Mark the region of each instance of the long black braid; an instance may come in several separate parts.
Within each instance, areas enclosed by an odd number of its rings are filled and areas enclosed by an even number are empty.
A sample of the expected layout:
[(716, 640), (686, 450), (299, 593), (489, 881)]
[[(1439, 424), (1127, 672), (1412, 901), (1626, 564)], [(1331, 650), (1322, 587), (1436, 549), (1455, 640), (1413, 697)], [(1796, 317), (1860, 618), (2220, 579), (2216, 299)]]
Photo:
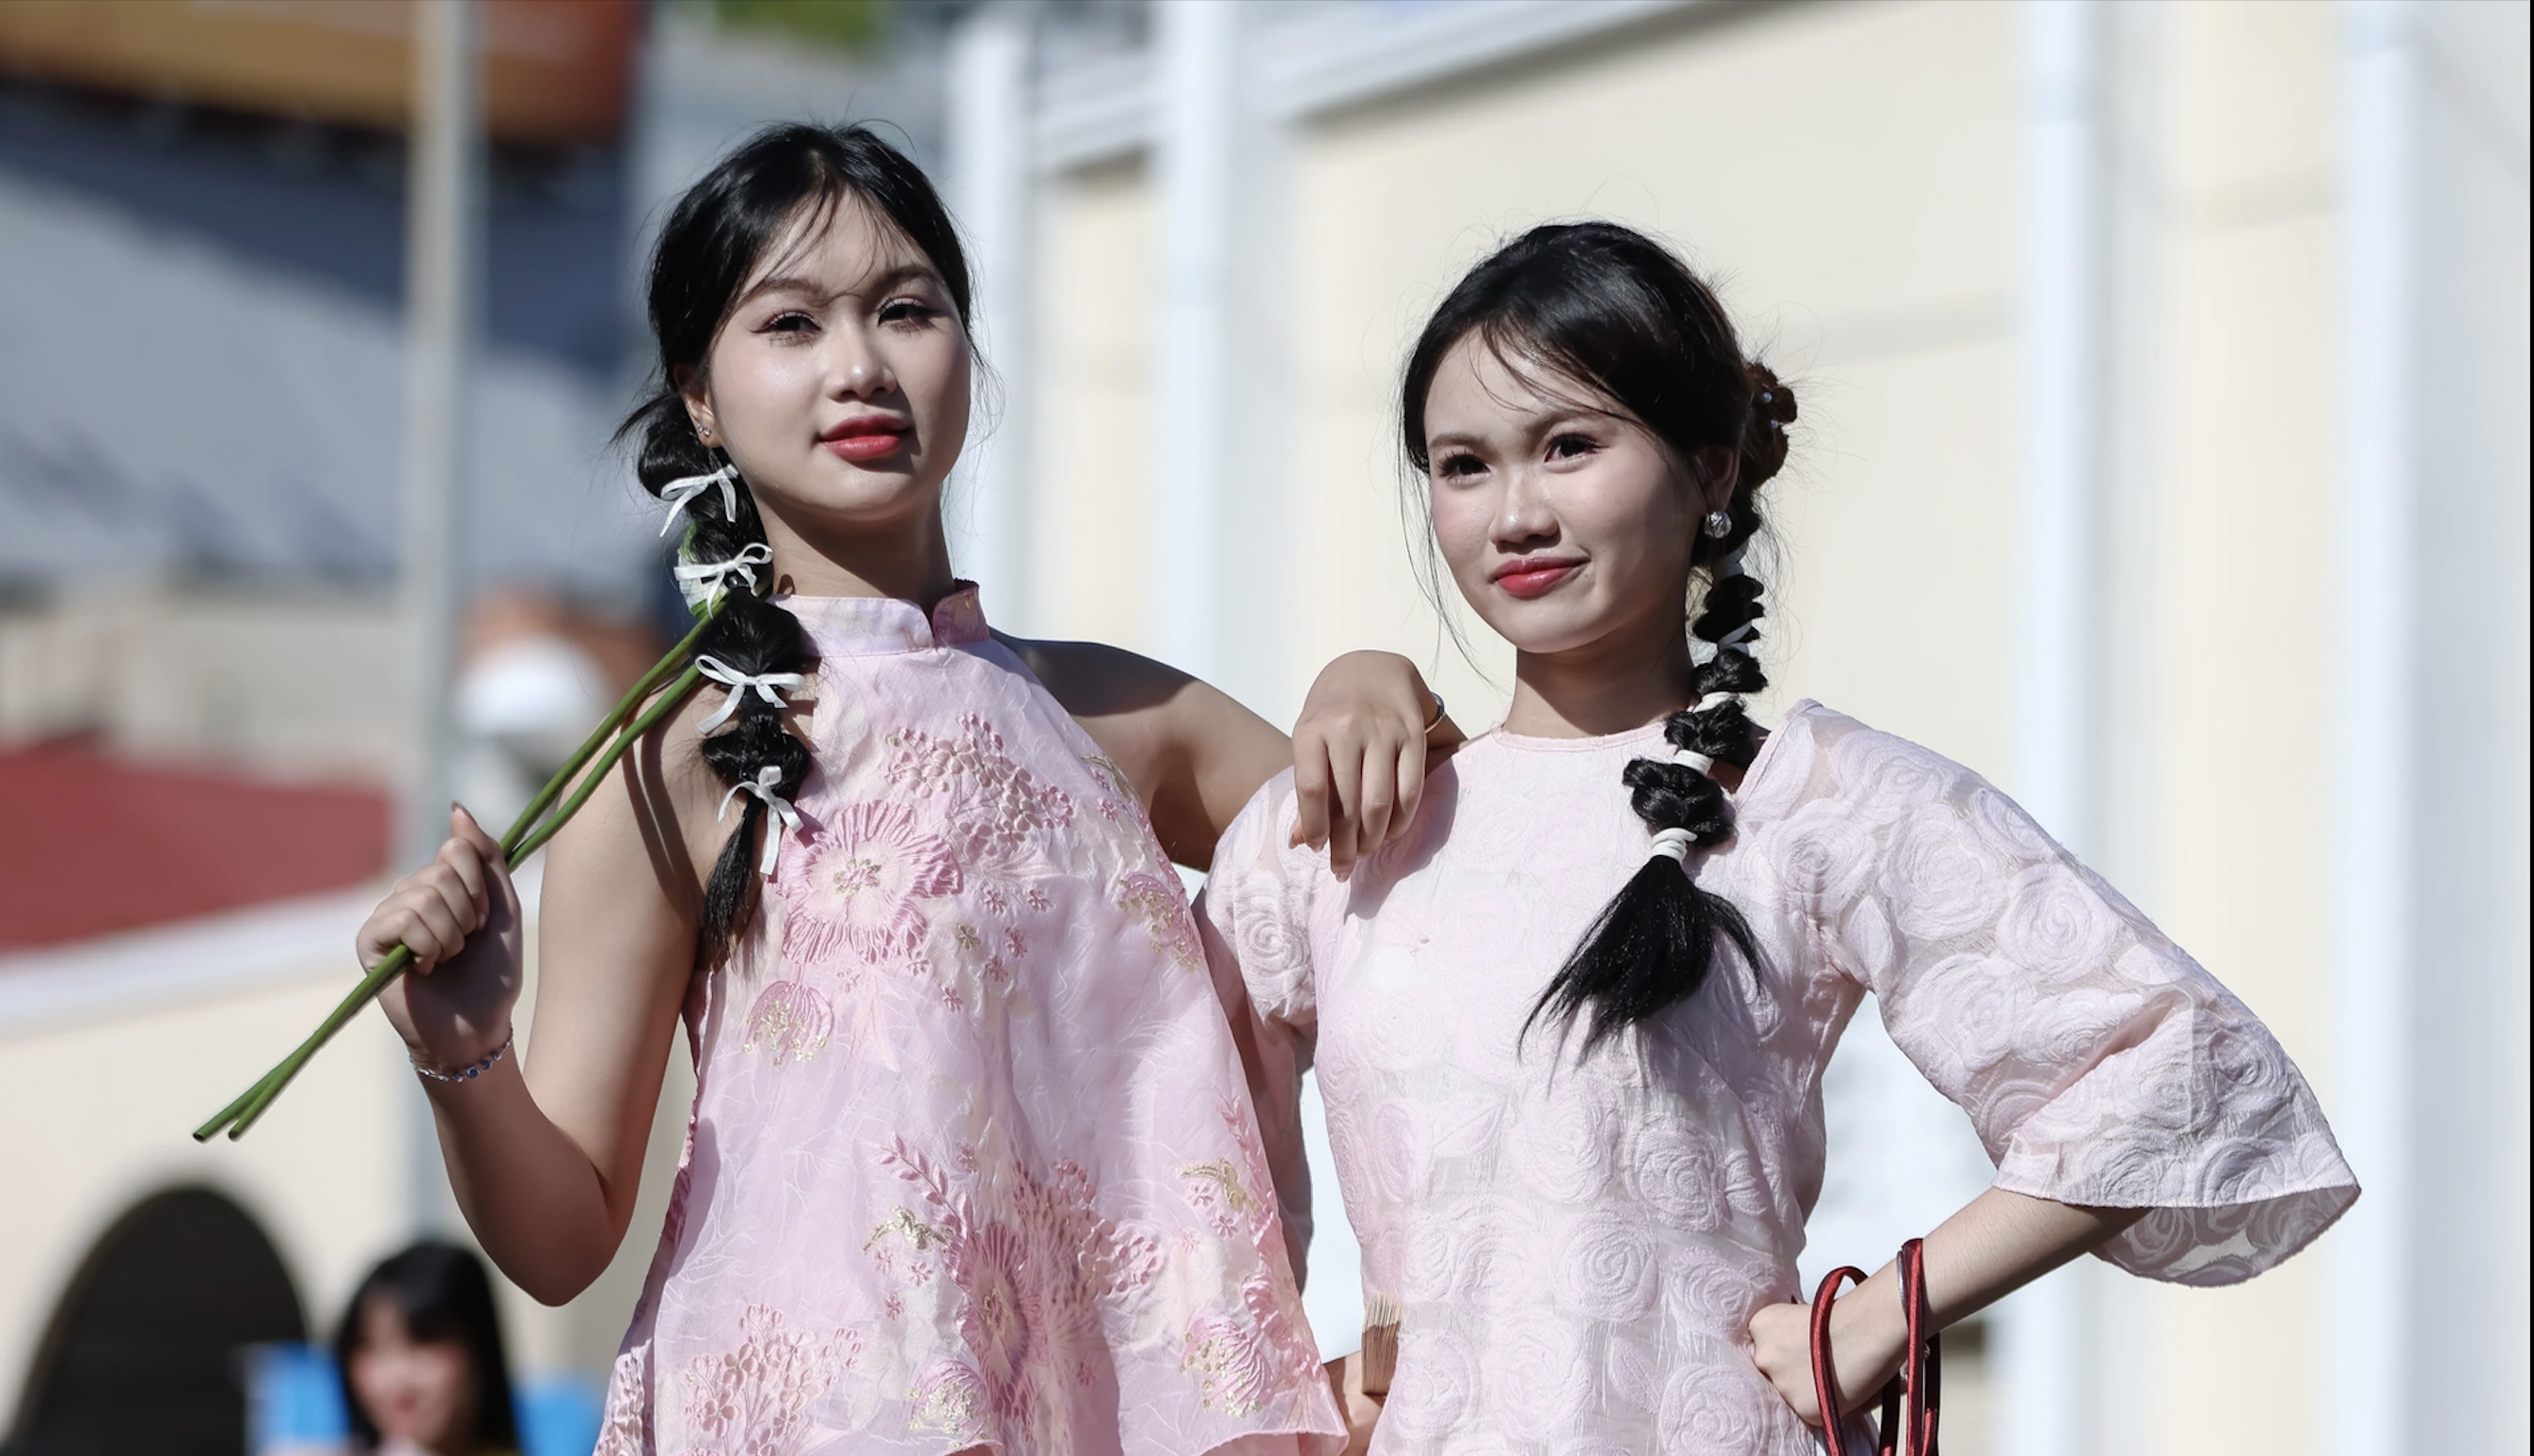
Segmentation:
[(1621, 772), (1635, 812), (1655, 837), (1653, 850), (1546, 985), (1525, 1026), (1588, 1014), (1586, 1049), (1695, 995), (1711, 973), (1720, 939), (1732, 944), (1756, 973), (1760, 953), (1741, 909), (1696, 882), (1691, 855), (1731, 838), (1732, 799), (1707, 770), (1719, 760), (1748, 769), (1764, 738), (1741, 698), (1768, 686), (1755, 652), (1757, 623), (1766, 615), (1761, 583), (1741, 567), (1744, 551), (1763, 526), (1757, 493), (1783, 466), (1794, 394), (1763, 365), (1745, 359), (1729, 320), (1711, 289), (1661, 244), (1615, 223), (1583, 223), (1536, 227), (1478, 266), (1447, 297), (1413, 351), (1404, 390), (1403, 442), (1419, 472), (1431, 472), (1424, 440), (1424, 401), (1445, 355), (1464, 338), (1480, 338), (1504, 357), (1536, 362), (1599, 394), (1648, 427), (1693, 473), (1724, 448), (1734, 458), (1731, 499), (1694, 540), (1690, 563), (1708, 583), (1689, 635), (1714, 648), (1692, 671), (1693, 704), (1663, 721), (1670, 758), (1633, 758)]
[[(620, 436), (639, 436), (636, 476), (654, 497), (678, 482), (728, 472), (728, 496), (717, 481), (682, 498), (687, 530), (679, 554), (687, 567), (726, 565), (720, 579), (690, 589), (725, 591), (727, 598), (696, 650), (744, 677), (809, 672), (815, 664), (814, 647), (794, 615), (767, 600), (777, 585), (754, 494), (726, 455), (701, 442), (680, 390), (705, 367), (712, 340), (765, 254), (801, 216), (857, 200), (914, 243), (940, 275), (964, 328), (970, 319), (970, 273), (952, 222), (927, 178), (913, 162), (867, 128), (785, 124), (763, 128), (682, 195), (661, 231), (648, 275), (648, 314), (660, 353), (656, 386), (621, 428)], [(704, 965), (722, 962), (755, 911), (763, 836), (783, 830), (761, 789), (789, 804), (797, 798), (813, 765), (810, 748), (787, 726), (785, 705), (734, 688), (730, 723), (702, 738), (701, 756), (744, 811), (716, 860), (703, 891), (698, 951)]]

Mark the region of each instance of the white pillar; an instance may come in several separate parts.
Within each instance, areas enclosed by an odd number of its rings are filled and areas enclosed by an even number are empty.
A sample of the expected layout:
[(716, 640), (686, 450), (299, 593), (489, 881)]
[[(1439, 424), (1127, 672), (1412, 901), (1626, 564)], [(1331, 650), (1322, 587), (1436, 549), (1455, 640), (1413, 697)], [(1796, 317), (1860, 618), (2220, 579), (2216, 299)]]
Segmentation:
[(2338, 842), (2334, 1062), (2328, 1083), (2334, 1130), (2366, 1192), (2331, 1236), (2326, 1440), (2334, 1456), (2397, 1456), (2411, 1447), (2411, 1088), (2414, 829), (2415, 400), (2417, 66), (2413, 9), (2401, 0), (2343, 0), (2341, 492), (2339, 758), (2333, 792)]
[(1230, 449), (1229, 407), (1230, 269), (1238, 96), (1236, 45), (1242, 8), (1232, 0), (1160, 0), (1154, 8), (1156, 115), (1154, 164), (1159, 220), (1159, 323), (1152, 394), (1156, 414), (1151, 468), (1149, 641), (1160, 658), (1204, 678), (1223, 676), (1224, 494)]
[[(2104, 426), (2104, 135), (2099, 10), (2092, 0), (2027, 0), (2021, 8), (2024, 108), (2021, 447), (2020, 508), (2016, 730), (2019, 797), (2044, 826), (2082, 854), (2095, 834), (2098, 516)], [(2082, 1456), (2093, 1448), (2091, 1260), (2082, 1259), (2004, 1302), (1996, 1314), (2001, 1450)]]
[(949, 51), (946, 123), (948, 202), (968, 241), (975, 300), (975, 341), (992, 379), (981, 375), (968, 443), (954, 489), (961, 496), (953, 528), (954, 563), (962, 575), (983, 582), (988, 613), (1001, 628), (1028, 633), (1030, 580), (1027, 545), (1028, 409), (1031, 375), (1027, 354), (1030, 214), (1031, 34), (1025, 15), (1016, 6), (986, 5), (954, 34)]
[[(480, 21), (476, 0), (443, 0), (414, 7), (414, 103), (409, 144), (407, 214), (407, 293), (400, 592), (406, 634), (414, 751), (397, 834), (398, 871), (427, 861), (448, 833), (452, 731), (452, 682), (470, 444), (471, 363), (480, 304), (481, 209)], [(451, 1207), (429, 1114), (416, 1093), (411, 1208), (415, 1224), (426, 1231), (445, 1225)]]

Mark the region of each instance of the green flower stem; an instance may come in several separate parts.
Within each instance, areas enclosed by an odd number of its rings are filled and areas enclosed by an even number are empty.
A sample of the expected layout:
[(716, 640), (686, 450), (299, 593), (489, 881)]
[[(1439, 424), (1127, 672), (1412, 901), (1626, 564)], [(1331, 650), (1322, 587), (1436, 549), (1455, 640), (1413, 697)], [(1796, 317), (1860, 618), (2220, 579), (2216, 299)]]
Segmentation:
[[(537, 793), (500, 841), (507, 866), (515, 869), (572, 819), (632, 745), (674, 711), (700, 680), (700, 672), (689, 660), (703, 633), (719, 614), (727, 596), (717, 598), (699, 614), (695, 627), (627, 693), (566, 763)], [(291, 1054), (192, 1135), (203, 1142), (225, 1128), (231, 1140), (241, 1137), (314, 1055), (391, 982), (411, 966), (415, 955), (401, 943), (382, 959)], [(682, 663), (686, 664), (666, 693), (619, 732), (618, 727)], [(537, 820), (575, 778), (580, 784), (551, 817)], [(593, 765), (591, 759), (603, 744), (609, 745)]]
[[(624, 722), (670, 673), (689, 660), (702, 636), (719, 614), (728, 595), (716, 597), (698, 617), (694, 629), (632, 687), (576, 750), (564, 767), (548, 780), (499, 842), (513, 866), (526, 854), (517, 847), (538, 819), (620, 723)], [(570, 819), (578, 801), (563, 812), (558, 821)]]

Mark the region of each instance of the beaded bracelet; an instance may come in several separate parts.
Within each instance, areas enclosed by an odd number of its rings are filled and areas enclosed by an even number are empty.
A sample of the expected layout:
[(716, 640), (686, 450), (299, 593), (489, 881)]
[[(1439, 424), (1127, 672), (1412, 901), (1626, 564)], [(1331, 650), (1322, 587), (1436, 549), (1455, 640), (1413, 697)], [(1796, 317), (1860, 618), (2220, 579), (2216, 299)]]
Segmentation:
[(418, 1075), (429, 1080), (450, 1083), (456, 1083), (473, 1079), (499, 1062), (512, 1047), (515, 1033), (514, 1028), (507, 1032), (504, 1040), (494, 1051), (478, 1062), (455, 1071), (443, 1071), (414, 1062), (413, 1066)]

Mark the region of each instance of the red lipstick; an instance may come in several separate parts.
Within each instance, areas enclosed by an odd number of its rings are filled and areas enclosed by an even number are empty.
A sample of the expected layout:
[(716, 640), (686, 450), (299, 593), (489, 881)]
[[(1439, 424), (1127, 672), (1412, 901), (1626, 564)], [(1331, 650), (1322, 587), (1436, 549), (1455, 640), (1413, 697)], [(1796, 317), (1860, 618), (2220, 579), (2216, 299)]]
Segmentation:
[(1579, 559), (1530, 556), (1506, 563), (1494, 572), (1492, 579), (1510, 595), (1520, 599), (1534, 599), (1552, 590), (1579, 570), (1584, 563)]
[(856, 416), (829, 428), (818, 437), (822, 448), (847, 460), (865, 462), (882, 458), (902, 450), (912, 428), (909, 423), (888, 416), (873, 414)]

